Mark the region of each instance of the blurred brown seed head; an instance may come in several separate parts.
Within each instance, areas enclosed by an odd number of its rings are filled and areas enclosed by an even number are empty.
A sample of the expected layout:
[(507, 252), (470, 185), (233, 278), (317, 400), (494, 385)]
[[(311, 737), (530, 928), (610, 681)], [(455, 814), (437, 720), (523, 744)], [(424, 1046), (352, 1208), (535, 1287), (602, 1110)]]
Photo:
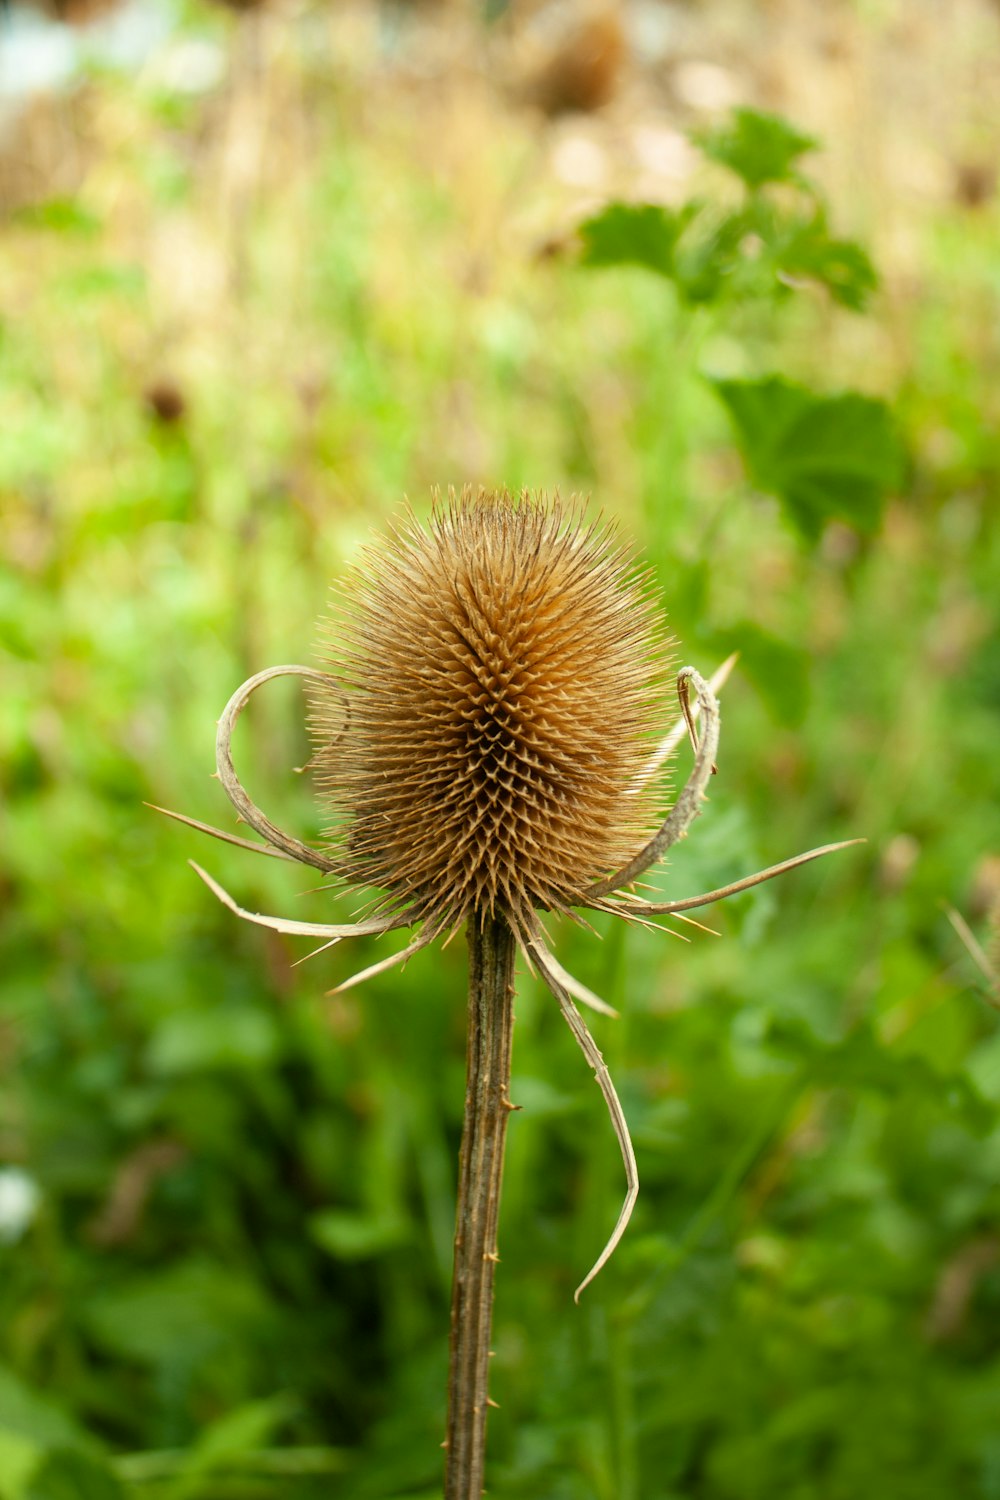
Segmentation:
[(344, 691), (320, 690), (312, 702), (318, 780), (342, 819), (332, 834), (347, 876), (359, 885), (378, 887), (416, 918), (446, 925), (477, 909), (500, 910), (518, 927), (531, 908), (567, 909), (598, 877), (625, 862), (646, 839), (655, 811), (655, 793), (636, 785), (654, 738), (656, 702), (669, 662), (658, 603), (630, 553), (604, 523), (587, 524), (574, 500), (467, 490), (437, 506), (427, 529), (408, 516), (367, 554), (338, 598), (330, 633), (335, 643), (331, 672)]
[(996, 195), (997, 187), (997, 172), (995, 164), (991, 161), (979, 160), (970, 160), (956, 163), (954, 168), (953, 187), (955, 199), (960, 206), (974, 210), (982, 208), (991, 202)]
[(183, 391), (177, 383), (167, 378), (159, 378), (148, 384), (143, 393), (144, 402), (149, 413), (158, 421), (167, 426), (175, 425), (183, 419), (186, 413), (187, 405)]
[(545, 113), (554, 116), (569, 112), (591, 112), (599, 109), (610, 101), (619, 85), (626, 61), (626, 43), (622, 20), (616, 10), (610, 9), (579, 18), (557, 41), (529, 84), (528, 93)]
[(85, 24), (101, 15), (118, 7), (120, 0), (47, 0), (47, 4), (36, 0), (35, 7), (71, 24)]

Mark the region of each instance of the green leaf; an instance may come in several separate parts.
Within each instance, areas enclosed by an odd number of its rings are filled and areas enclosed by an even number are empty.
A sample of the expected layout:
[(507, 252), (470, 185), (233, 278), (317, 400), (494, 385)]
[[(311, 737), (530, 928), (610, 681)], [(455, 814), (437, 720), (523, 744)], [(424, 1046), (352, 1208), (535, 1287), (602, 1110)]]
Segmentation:
[(406, 1242), (409, 1237), (409, 1231), (405, 1223), (397, 1218), (345, 1211), (327, 1210), (314, 1214), (309, 1221), (309, 1231), (315, 1242), (339, 1260), (358, 1260), (373, 1257)]
[(835, 301), (853, 311), (862, 311), (878, 285), (878, 277), (870, 258), (861, 246), (854, 241), (830, 237), (825, 212), (820, 209), (806, 217), (781, 219), (777, 221), (773, 252), (777, 275), (792, 282), (798, 279), (810, 280), (824, 286)]
[(227, 1345), (259, 1333), (267, 1308), (259, 1288), (246, 1272), (194, 1257), (166, 1269), (132, 1278), (93, 1296), (82, 1312), (89, 1333), (107, 1352), (154, 1367), (189, 1369), (208, 1361)]
[(836, 517), (863, 533), (873, 534), (879, 525), (884, 496), (901, 482), (902, 456), (890, 409), (883, 401), (851, 392), (826, 398), (780, 377), (773, 376), (758, 380), (714, 380), (710, 382), (726, 406), (735, 427), (737, 441), (753, 484), (781, 500), (790, 519), (806, 539), (815, 541), (827, 521)]
[[(698, 225), (698, 233), (687, 236), (675, 255), (675, 276), (682, 299), (691, 304), (709, 304), (734, 290), (734, 272), (740, 263), (740, 247), (747, 233), (747, 216), (743, 210), (720, 218), (707, 215)], [(739, 290), (745, 294), (745, 288), (741, 286)]]
[(245, 1006), (220, 1006), (213, 1009), (179, 1011), (165, 1018), (153, 1034), (149, 1045), (148, 1062), (152, 1073), (166, 1076), (208, 1069), (236, 1070), (266, 1067), (278, 1058), (283, 1043), (278, 1020), (267, 1010)]
[(811, 1082), (826, 1087), (841, 1087), (872, 1092), (892, 1098), (908, 1096), (929, 1099), (977, 1133), (985, 1133), (995, 1127), (995, 1112), (965, 1071), (943, 1071), (921, 1056), (901, 1052), (898, 1047), (885, 1044), (869, 1024), (858, 1025), (843, 1039), (831, 1045), (818, 1038), (804, 1023), (786, 1018), (771, 1017), (765, 1038), (769, 1050), (806, 1064)]
[(815, 149), (818, 143), (814, 138), (796, 129), (780, 117), (743, 107), (735, 110), (729, 120), (719, 127), (696, 134), (693, 139), (706, 156), (733, 171), (753, 190), (767, 183), (797, 180), (794, 166), (802, 155)]
[(25, 1500), (124, 1500), (125, 1492), (110, 1470), (100, 1461), (77, 1450), (59, 1450), (48, 1457), (31, 1480), (25, 1493)]
[(59, 300), (66, 305), (75, 302), (84, 303), (92, 299), (108, 298), (120, 298), (123, 303), (137, 302), (146, 294), (147, 284), (145, 271), (139, 265), (109, 262), (102, 264), (93, 263), (74, 267), (66, 272), (57, 285)]
[(181, 1468), (169, 1490), (170, 1500), (180, 1500), (196, 1491), (205, 1476), (234, 1467), (235, 1462), (246, 1455), (266, 1446), (275, 1431), (297, 1411), (300, 1402), (288, 1394), (280, 1394), (268, 1399), (245, 1404), (228, 1413), (205, 1429), (185, 1457)]
[(981, 1094), (995, 1105), (1000, 1105), (1000, 1032), (995, 1032), (975, 1047), (966, 1059), (966, 1070), (974, 1085)]
[(673, 275), (683, 299), (689, 303), (710, 303), (724, 296), (737, 301), (786, 296), (808, 282), (823, 287), (836, 302), (855, 311), (862, 310), (879, 280), (865, 250), (850, 240), (832, 238), (827, 230), (825, 211), (817, 207), (804, 216), (759, 198), (738, 211), (717, 219), (703, 214), (696, 227), (675, 248)]
[(549, 1080), (536, 1075), (514, 1074), (511, 1083), (511, 1097), (516, 1099), (519, 1107), (527, 1113), (533, 1121), (558, 1118), (572, 1115), (580, 1111), (580, 1099), (577, 1093), (559, 1089)]
[(686, 217), (657, 205), (614, 202), (579, 226), (579, 233), (583, 241), (582, 264), (597, 268), (624, 265), (638, 265), (669, 278), (673, 275), (676, 242), (686, 223)]
[(794, 728), (803, 724), (809, 704), (809, 677), (811, 658), (807, 651), (763, 630), (754, 621), (744, 621), (727, 630), (713, 635), (712, 644), (718, 655), (723, 656), (735, 651), (740, 653), (740, 669), (753, 684), (778, 723)]
[[(50, 1456), (57, 1455), (56, 1477), (68, 1467), (82, 1473), (103, 1473), (97, 1442), (49, 1397), (34, 1390), (6, 1367), (0, 1365), (0, 1500), (48, 1500), (48, 1492), (37, 1488), (44, 1475), (52, 1472)], [(63, 1495), (79, 1496), (79, 1500), (103, 1500), (102, 1491), (81, 1488), (77, 1490), (52, 1490), (52, 1500), (63, 1500)]]
[[(352, 1465), (351, 1450), (326, 1446), (298, 1446), (268, 1447), (252, 1446), (230, 1451), (224, 1459), (213, 1460), (211, 1471), (214, 1478), (211, 1494), (212, 1500), (222, 1489), (223, 1477), (233, 1485), (225, 1494), (249, 1495), (246, 1479), (260, 1480), (269, 1500), (279, 1493), (272, 1480), (341, 1474)], [(119, 1457), (114, 1461), (115, 1472), (129, 1488), (135, 1487), (145, 1496), (146, 1487), (165, 1483), (178, 1484), (181, 1477), (189, 1478), (192, 1456), (200, 1451), (200, 1443), (190, 1450), (148, 1450)], [(209, 1500), (209, 1495), (199, 1484), (195, 1491), (200, 1500)], [(173, 1491), (167, 1491), (170, 1500), (176, 1500)], [(271, 1406), (270, 1400), (253, 1405)], [(246, 1409), (231, 1414), (236, 1419)], [(229, 1417), (221, 1419), (220, 1426), (229, 1422)], [(214, 1434), (216, 1427), (214, 1423), (207, 1431)], [(284, 1402), (284, 1397), (276, 1397), (274, 1403)], [(201, 1470), (197, 1478), (204, 1478), (205, 1471)], [(252, 1491), (255, 1497), (258, 1492), (255, 1486)]]
[(23, 1500), (28, 1483), (42, 1461), (43, 1451), (36, 1443), (23, 1435), (0, 1428), (0, 1500)]
[(17, 224), (27, 227), (53, 231), (59, 234), (76, 234), (90, 238), (96, 235), (102, 227), (100, 219), (78, 199), (71, 197), (54, 197), (39, 203), (28, 205), (16, 211), (14, 217)]
[(86, 1432), (50, 1397), (34, 1390), (6, 1366), (0, 1366), (0, 1429), (24, 1438), (41, 1447), (83, 1447), (92, 1442)]
[(878, 282), (867, 253), (854, 241), (830, 236), (825, 208), (811, 187), (789, 170), (795, 155), (813, 143), (780, 121), (747, 110), (740, 114), (741, 128), (707, 137), (711, 153), (730, 153), (756, 187), (773, 180), (795, 180), (808, 196), (804, 211), (801, 194), (789, 201), (757, 193), (726, 213), (696, 198), (674, 211), (658, 205), (615, 202), (580, 225), (582, 264), (593, 267), (636, 265), (674, 281), (684, 302), (695, 305), (712, 303), (725, 296), (735, 300), (786, 295), (801, 282), (821, 284), (840, 305), (860, 311)]

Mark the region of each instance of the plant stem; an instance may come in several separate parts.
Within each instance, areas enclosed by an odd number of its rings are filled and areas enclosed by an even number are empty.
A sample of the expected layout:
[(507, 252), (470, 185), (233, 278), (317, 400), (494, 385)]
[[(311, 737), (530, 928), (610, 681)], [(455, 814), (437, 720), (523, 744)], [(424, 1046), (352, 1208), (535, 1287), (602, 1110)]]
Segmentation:
[(513, 1017), (514, 936), (504, 917), (483, 912), (471, 914), (468, 922), (469, 984), (466, 1095), (460, 1159), (454, 1254), (444, 1500), (480, 1500), (483, 1488), (494, 1272), (505, 1135), (510, 1110), (509, 1089)]

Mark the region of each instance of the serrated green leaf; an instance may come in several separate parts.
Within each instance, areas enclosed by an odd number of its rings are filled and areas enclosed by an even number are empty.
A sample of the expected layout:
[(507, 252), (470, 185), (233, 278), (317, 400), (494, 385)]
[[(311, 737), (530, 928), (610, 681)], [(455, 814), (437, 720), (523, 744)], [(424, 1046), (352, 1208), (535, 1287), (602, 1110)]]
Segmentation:
[(654, 204), (630, 204), (617, 202), (610, 204), (598, 214), (582, 222), (578, 229), (583, 245), (581, 260), (585, 266), (599, 268), (636, 264), (668, 278), (673, 275), (675, 245), (686, 221), (684, 216)]
[(862, 310), (879, 281), (865, 250), (852, 241), (830, 237), (823, 210), (814, 210), (804, 217), (758, 199), (745, 208), (720, 218), (701, 217), (696, 228), (675, 247), (673, 275), (683, 299), (690, 304), (710, 303), (724, 296), (740, 300), (787, 295), (805, 283), (822, 286), (837, 303), (855, 311)]
[(728, 409), (752, 483), (781, 500), (789, 517), (806, 539), (815, 541), (827, 521), (836, 517), (863, 533), (872, 534), (879, 525), (884, 498), (901, 480), (902, 457), (890, 410), (884, 401), (850, 392), (835, 396), (820, 396), (799, 385), (773, 375), (760, 380), (714, 380), (710, 382)]
[(870, 258), (861, 246), (854, 241), (830, 236), (824, 211), (820, 210), (804, 218), (789, 218), (779, 222), (774, 248), (776, 274), (791, 281), (805, 279), (822, 285), (837, 303), (854, 311), (862, 311), (878, 284), (878, 277)]
[(694, 140), (706, 156), (733, 171), (753, 190), (767, 183), (795, 180), (794, 167), (800, 157), (817, 147), (816, 139), (798, 130), (780, 117), (744, 107), (735, 110), (729, 120), (719, 127), (695, 134)]

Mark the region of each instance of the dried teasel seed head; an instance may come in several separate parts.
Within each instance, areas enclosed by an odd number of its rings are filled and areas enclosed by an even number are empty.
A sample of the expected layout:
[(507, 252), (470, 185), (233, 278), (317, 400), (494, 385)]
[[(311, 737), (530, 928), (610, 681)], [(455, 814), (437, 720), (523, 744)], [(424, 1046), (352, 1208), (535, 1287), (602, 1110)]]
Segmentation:
[(324, 665), (340, 689), (322, 687), (313, 692), (314, 767), (338, 818), (331, 832), (339, 868), (354, 884), (382, 889), (394, 907), (443, 927), (477, 909), (503, 912), (521, 934), (534, 908), (567, 910), (593, 882), (629, 859), (648, 837), (657, 795), (641, 784), (669, 660), (659, 603), (633, 557), (606, 523), (586, 524), (579, 504), (538, 495), (466, 490), (437, 504), (426, 529), (409, 514), (368, 550), (335, 601)]

